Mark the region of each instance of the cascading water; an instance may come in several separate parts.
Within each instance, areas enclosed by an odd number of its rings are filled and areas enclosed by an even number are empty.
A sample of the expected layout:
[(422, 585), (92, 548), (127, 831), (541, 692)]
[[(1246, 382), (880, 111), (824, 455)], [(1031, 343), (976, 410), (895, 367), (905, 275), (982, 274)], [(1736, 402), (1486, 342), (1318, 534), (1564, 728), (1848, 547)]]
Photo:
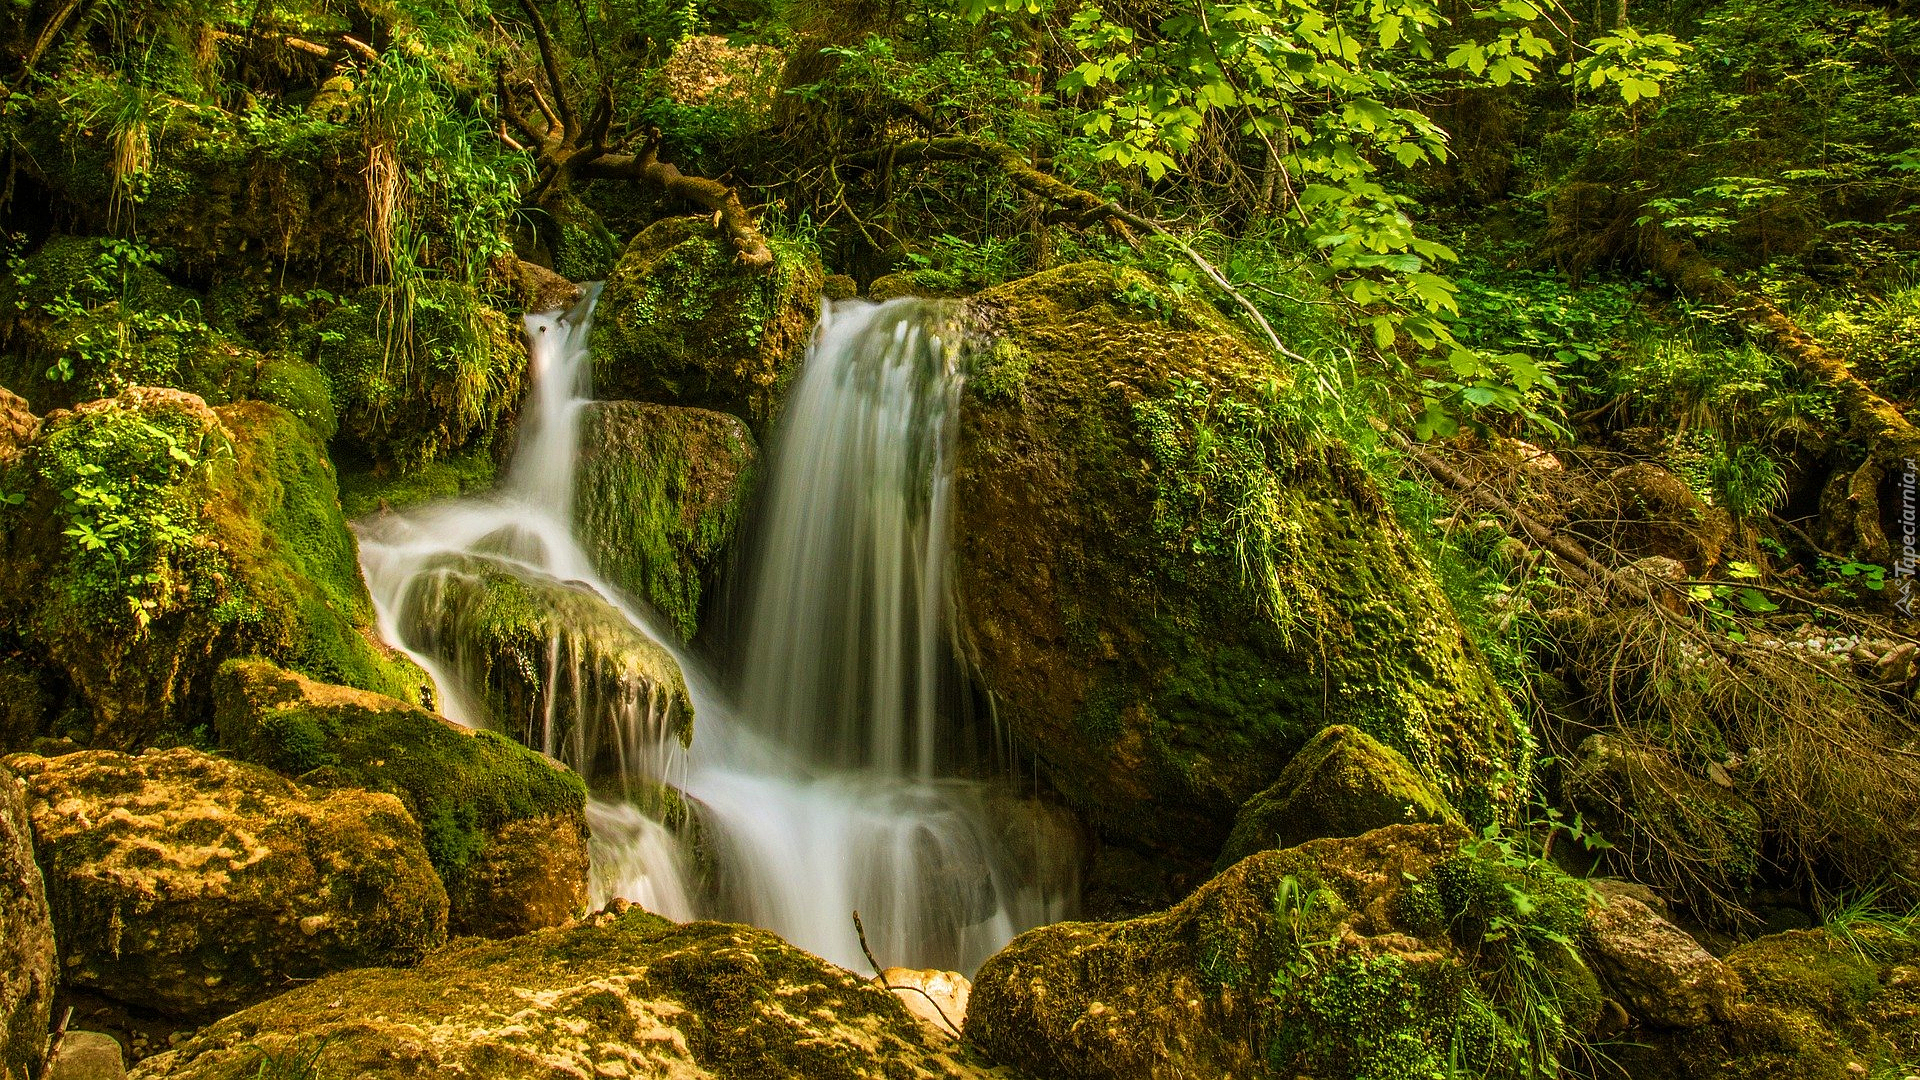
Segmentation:
[[(586, 341), (593, 294), (570, 313), (527, 317), (534, 385), (517, 452), (497, 493), (362, 522), (362, 564), (387, 638), (411, 652), (433, 676), (449, 717), (510, 732), (577, 768), (589, 780), (595, 902), (621, 896), (671, 918), (718, 917), (754, 922), (849, 968), (864, 966), (851, 915), (857, 910), (883, 963), (970, 970), (1022, 928), (1066, 917), (1077, 889), (1070, 836), (1047, 816), (994, 781), (961, 778), (972, 763), (955, 722), (961, 687), (951, 664), (946, 557), (948, 461), (964, 371), (950, 313), (937, 303), (839, 304), (825, 312), (773, 446), (765, 522), (753, 550), (738, 676), (724, 683), (680, 647), (668, 629), (597, 574), (570, 528), (579, 414), (589, 395)], [(690, 747), (680, 742), (679, 673), (696, 719)], [(544, 633), (543, 648), (497, 630), (500, 622)], [(670, 654), (678, 674), (659, 665), (648, 649)]]

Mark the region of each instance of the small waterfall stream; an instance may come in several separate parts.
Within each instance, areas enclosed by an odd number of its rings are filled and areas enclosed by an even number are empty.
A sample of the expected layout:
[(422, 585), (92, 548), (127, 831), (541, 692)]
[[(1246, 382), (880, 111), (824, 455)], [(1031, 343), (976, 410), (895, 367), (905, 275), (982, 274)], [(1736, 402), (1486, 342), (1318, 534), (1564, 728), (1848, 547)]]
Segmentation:
[[(964, 695), (948, 641), (947, 514), (950, 448), (964, 374), (958, 331), (942, 304), (913, 300), (832, 304), (823, 316), (771, 447), (764, 519), (752, 539), (737, 675), (708, 670), (645, 608), (599, 577), (571, 527), (580, 408), (590, 399), (587, 335), (597, 288), (569, 313), (526, 318), (534, 381), (515, 454), (496, 492), (360, 522), (362, 563), (385, 636), (415, 657), (435, 679), (441, 712), (463, 723), (505, 731), (567, 762), (589, 780), (595, 903), (620, 896), (671, 918), (717, 917), (755, 923), (848, 968), (865, 969), (851, 914), (858, 910), (882, 963), (970, 971), (1021, 929), (1069, 916), (1077, 888), (1071, 835), (978, 761), (959, 722)], [(690, 746), (678, 738), (685, 719), (677, 678), (653, 653), (676, 660), (694, 716)], [(503, 638), (500, 624), (538, 639)]]

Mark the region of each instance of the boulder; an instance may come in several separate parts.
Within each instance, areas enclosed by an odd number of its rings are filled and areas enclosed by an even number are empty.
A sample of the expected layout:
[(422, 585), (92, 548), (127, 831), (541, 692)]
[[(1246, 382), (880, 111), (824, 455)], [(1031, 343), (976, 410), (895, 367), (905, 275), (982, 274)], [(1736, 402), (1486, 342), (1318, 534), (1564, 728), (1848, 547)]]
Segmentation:
[[(1913, 1060), (1914, 1047), (1920, 1044), (1920, 945), (1908, 935), (1866, 922), (1829, 929), (1791, 931), (1758, 938), (1727, 953), (1726, 964), (1743, 989), (1724, 1012), (1708, 1024), (1682, 1029), (1642, 1027), (1616, 1043), (1619, 1068), (1639, 1080), (1685, 1080), (1706, 1075), (1731, 1080), (1854, 1080)], [(1899, 1077), (1912, 1070), (1893, 1068), (1884, 1075)]]
[(408, 703), (364, 691), (319, 683), (260, 660), (237, 660), (223, 665), (215, 687), (215, 717), (221, 749), (316, 787), (365, 789), (396, 795), (421, 827), (425, 848), (449, 895), (449, 927), (453, 933), (503, 938), (558, 924), (581, 914), (587, 903), (588, 859), (584, 785), (569, 769), (503, 736), (458, 725)]
[(46, 881), (64, 983), (153, 1011), (186, 1018), (210, 1018), (329, 972), (378, 963), (410, 963), (445, 942), (447, 896), (428, 859), (420, 830), (397, 798), (383, 793), (308, 790), (265, 769), (183, 748), (133, 755), (91, 750), (54, 758), (18, 754), (6, 760), (26, 784), (36, 853)]
[(889, 992), (755, 928), (707, 921), (677, 925), (634, 908), (498, 943), (466, 943), (448, 948), (411, 970), (369, 969), (329, 977), (220, 1021), (168, 1052), (145, 1060), (132, 1075), (139, 1080), (243, 1080), (271, 1061), (309, 1061), (312, 1075), (393, 1078), (444, 1075), (489, 1080), (547, 1080), (552, 1077), (671, 1077), (681, 1080), (804, 1078), (811, 1080), (960, 1080), (988, 1075), (937, 1044)]
[(717, 580), (752, 488), (757, 450), (748, 426), (736, 417), (706, 410), (627, 401), (600, 401), (583, 408), (574, 512), (580, 538), (600, 575), (657, 611), (687, 641), (695, 635), (702, 601)]
[[(1521, 1030), (1546, 1034), (1554, 1052), (1593, 1022), (1602, 1001), (1593, 975), (1563, 942), (1579, 933), (1586, 903), (1579, 884), (1542, 863), (1521, 865), (1467, 842), (1467, 833), (1453, 825), (1394, 825), (1354, 838), (1325, 839), (1244, 858), (1164, 913), (1113, 923), (1060, 923), (1027, 931), (984, 964), (976, 976), (964, 1026), (965, 1039), (996, 1063), (1063, 1080), (1147, 1080), (1233, 1076), (1429, 1076), (1510, 1074)], [(1519, 971), (1526, 992), (1489, 997), (1500, 986)]]
[[(1686, 894), (1704, 880), (1730, 893), (1745, 886), (1760, 867), (1761, 820), (1758, 811), (1733, 790), (1687, 772), (1660, 751), (1636, 745), (1618, 736), (1593, 734), (1581, 742), (1563, 777), (1563, 793), (1584, 818), (1612, 843), (1606, 858), (1653, 884), (1674, 888), (1691, 900), (1711, 899)], [(1670, 868), (1676, 856), (1687, 860), (1683, 873)]]
[(49, 1066), (46, 1080), (120, 1080), (126, 1073), (122, 1048), (117, 1040), (105, 1033), (87, 1031), (69, 1030), (62, 1035)]
[(26, 1080), (38, 1074), (46, 1056), (50, 1014), (56, 981), (55, 940), (40, 867), (36, 864), (25, 789), (10, 770), (0, 766), (0, 1080)]
[[(487, 447), (521, 399), (527, 384), (528, 357), (519, 323), (487, 304), (476, 289), (452, 281), (429, 279), (414, 284), (409, 296), (396, 296), (392, 286), (371, 286), (344, 300), (314, 325), (308, 339), (311, 358), (329, 379), (342, 437), (340, 448), (356, 460), (383, 468), (416, 469), (455, 452)], [(412, 304), (410, 322), (394, 318), (396, 306)]]
[[(635, 775), (636, 757), (669, 738), (691, 741), (694, 711), (682, 674), (673, 655), (635, 626), (615, 605), (585, 586), (523, 571), (485, 557), (458, 555), (417, 579), (403, 599), (399, 619), (407, 643), (444, 666), (472, 714), (484, 717), (489, 726), (570, 764), (589, 781)], [(554, 701), (568, 702), (566, 709), (549, 708)]]
[(592, 335), (595, 394), (606, 398), (650, 401), (715, 409), (742, 417), (763, 434), (798, 366), (819, 311), (823, 274), (815, 252), (791, 241), (770, 240), (776, 261), (770, 269), (757, 270), (740, 265), (707, 216), (669, 218), (647, 227), (629, 242), (607, 281), (597, 306)]
[(215, 408), (182, 391), (138, 387), (46, 417), (38, 438), (9, 473), (25, 480), (19, 527), (0, 530), (0, 635), (12, 635), (70, 684), (85, 707), (87, 729), (59, 732), (96, 747), (130, 749), (186, 733), (204, 720), (213, 675), (224, 658), (260, 654), (317, 678), (414, 699), (428, 680), (409, 660), (375, 641), (372, 606), (359, 574), (355, 542), (340, 513), (332, 468), (316, 433), (286, 410), (258, 401)]
[(1397, 752), (1358, 729), (1338, 724), (1320, 733), (1289, 763), (1275, 783), (1243, 804), (1216, 866), (1221, 870), (1253, 852), (1270, 848), (1287, 848), (1316, 838), (1357, 836), (1385, 825), (1405, 823), (1460, 823), (1459, 817), (1430, 783)]
[(1570, 528), (1587, 539), (1632, 556), (1655, 556), (1676, 560), (1696, 574), (1715, 564), (1731, 533), (1732, 521), (1725, 510), (1708, 505), (1680, 477), (1656, 465), (1640, 462), (1618, 468), (1569, 508)]
[(1692, 1028), (1726, 1016), (1743, 988), (1732, 968), (1706, 951), (1699, 943), (1637, 899), (1616, 893), (1590, 911), (1589, 955), (1599, 976), (1633, 1017), (1657, 1027)]
[(1328, 724), (1348, 724), (1398, 752), (1472, 820), (1483, 821), (1514, 793), (1495, 776), (1519, 773), (1512, 709), (1420, 554), (1351, 453), (1289, 420), (1283, 397), (1288, 375), (1211, 308), (1136, 271), (1085, 262), (1043, 272), (979, 294), (973, 308), (999, 339), (974, 355), (961, 416), (953, 484), (954, 573), (963, 646), (1009, 730), (1028, 746), (1052, 782), (1110, 835), (1210, 859), (1219, 853), (1239, 807), (1273, 781), (1294, 754)]

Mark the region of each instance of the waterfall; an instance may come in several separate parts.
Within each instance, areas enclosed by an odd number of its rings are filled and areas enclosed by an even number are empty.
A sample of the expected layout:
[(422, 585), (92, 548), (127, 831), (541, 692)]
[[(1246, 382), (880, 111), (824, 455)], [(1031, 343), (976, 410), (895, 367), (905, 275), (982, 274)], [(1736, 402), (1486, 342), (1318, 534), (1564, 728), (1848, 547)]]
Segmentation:
[[(527, 317), (533, 384), (513, 458), (496, 492), (360, 522), (362, 565), (387, 639), (410, 652), (434, 677), (442, 712), (463, 723), (501, 729), (567, 762), (589, 781), (595, 903), (620, 896), (672, 918), (714, 917), (753, 922), (850, 969), (866, 968), (851, 916), (857, 910), (882, 964), (970, 970), (1022, 929), (1068, 916), (1077, 888), (1071, 831), (974, 761), (962, 724), (964, 696), (948, 639), (947, 516), (950, 456), (965, 371), (953, 311), (932, 301), (844, 302), (826, 309), (772, 444), (764, 514), (751, 544), (742, 638), (729, 677), (706, 669), (647, 608), (601, 579), (571, 530), (580, 407), (590, 398), (587, 336), (596, 289), (569, 313)], [(691, 745), (679, 739), (692, 712)]]

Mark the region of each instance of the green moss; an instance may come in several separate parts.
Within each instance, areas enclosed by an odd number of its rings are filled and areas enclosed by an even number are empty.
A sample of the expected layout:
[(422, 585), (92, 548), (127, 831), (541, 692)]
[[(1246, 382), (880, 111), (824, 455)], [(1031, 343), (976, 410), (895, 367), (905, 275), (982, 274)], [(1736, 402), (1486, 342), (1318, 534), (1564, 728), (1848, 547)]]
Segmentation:
[(742, 421), (719, 413), (634, 402), (598, 402), (588, 407), (583, 417), (575, 506), (579, 534), (597, 569), (610, 581), (648, 604), (689, 641), (696, 633), (702, 598), (721, 569), (753, 484), (756, 449), (751, 435)]
[(1515, 793), (1492, 778), (1514, 769), (1516, 717), (1423, 561), (1349, 452), (1298, 415), (1289, 376), (1210, 307), (1136, 270), (1076, 263), (996, 287), (973, 301), (1000, 337), (964, 401), (955, 480), (956, 569), (969, 648), (1012, 729), (1032, 747), (1058, 787), (1108, 829), (1132, 839), (1215, 855), (1239, 806), (1274, 780), (1293, 753), (1329, 724), (1350, 724), (1399, 753), (1450, 800), (1484, 786), (1502, 803)]
[(606, 279), (621, 255), (621, 243), (596, 212), (573, 194), (561, 196), (560, 205), (540, 210), (539, 235), (552, 256), (552, 268), (563, 277), (575, 283)]
[(1266, 847), (1288, 847), (1319, 837), (1353, 836), (1389, 824), (1459, 822), (1459, 817), (1430, 783), (1398, 753), (1357, 729), (1335, 725), (1318, 734), (1289, 763), (1273, 786), (1253, 797), (1242, 808), (1216, 866), (1222, 868)]
[(308, 342), (312, 357), (330, 381), (341, 432), (356, 458), (375, 465), (416, 469), (459, 450), (484, 447), (525, 386), (526, 352), (512, 323), (468, 288), (449, 281), (427, 278), (404, 288), (374, 285), (340, 304), (313, 326)]
[[(222, 666), (215, 687), (215, 720), (222, 749), (310, 783), (388, 792), (397, 795), (420, 824), (429, 856), (458, 906), (469, 891), (466, 873), (502, 829), (515, 822), (557, 817), (584, 821), (585, 786), (577, 776), (508, 738), (459, 727), (405, 702), (375, 694), (313, 683), (262, 660), (233, 660)], [(454, 922), (461, 924), (469, 913), (456, 909)]]
[(774, 266), (762, 272), (743, 267), (714, 232), (710, 218), (670, 218), (650, 226), (629, 243), (600, 297), (593, 333), (596, 389), (602, 396), (696, 406), (734, 413), (763, 431), (795, 372), (817, 314), (823, 277), (816, 252), (796, 241), (773, 239)]
[(499, 468), (489, 450), (472, 450), (455, 454), (409, 469), (389, 469), (384, 474), (365, 469), (340, 475), (340, 499), (346, 518), (356, 519), (383, 509), (397, 512), (423, 503), (450, 499), (492, 487)]

